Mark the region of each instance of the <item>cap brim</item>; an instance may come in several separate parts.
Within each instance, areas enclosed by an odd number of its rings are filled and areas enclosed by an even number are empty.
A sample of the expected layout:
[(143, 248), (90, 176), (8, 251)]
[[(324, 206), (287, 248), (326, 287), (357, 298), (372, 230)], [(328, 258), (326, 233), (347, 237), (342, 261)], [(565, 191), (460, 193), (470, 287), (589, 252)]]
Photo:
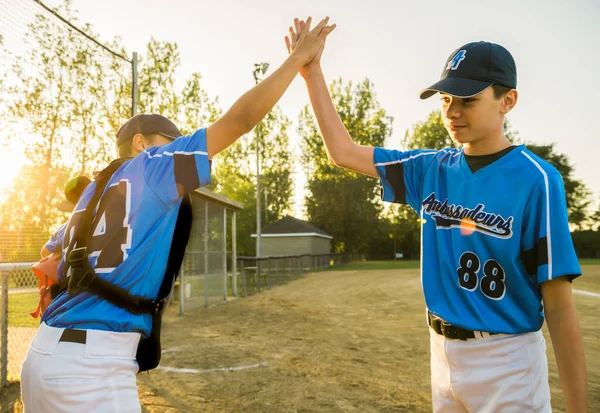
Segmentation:
[(447, 77), (437, 82), (428, 88), (421, 91), (420, 96), (421, 99), (426, 99), (439, 92), (462, 98), (466, 98), (474, 96), (480, 93), (487, 88), (491, 86), (494, 82), (476, 80), (458, 77)]
[(178, 138), (180, 136), (173, 136), (165, 133), (159, 132), (158, 133), (158, 134), (169, 139), (170, 139), (174, 140)]

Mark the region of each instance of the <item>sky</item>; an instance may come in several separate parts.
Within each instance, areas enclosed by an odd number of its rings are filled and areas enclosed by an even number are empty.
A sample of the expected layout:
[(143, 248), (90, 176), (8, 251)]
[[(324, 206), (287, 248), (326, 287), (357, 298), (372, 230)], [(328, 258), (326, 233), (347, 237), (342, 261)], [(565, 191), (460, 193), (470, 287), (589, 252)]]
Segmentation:
[[(386, 143), (387, 148), (398, 148), (406, 130), (440, 106), (439, 99), (419, 100), (419, 91), (438, 80), (447, 56), (460, 46), (471, 41), (486, 40), (501, 44), (511, 52), (517, 63), (519, 102), (509, 118), (523, 140), (540, 144), (555, 143), (558, 151), (566, 154), (575, 166), (575, 177), (582, 180), (596, 195), (600, 197), (600, 130), (594, 122), (600, 113), (600, 0), (503, 0), (408, 1), (400, 0), (304, 0), (300, 2), (273, 0), (222, 0), (216, 1), (194, 0), (71, 0), (81, 21), (91, 23), (103, 42), (119, 35), (126, 50), (143, 53), (150, 38), (178, 43), (181, 55), (180, 77), (185, 80), (194, 71), (202, 74), (204, 88), (210, 96), (219, 96), (221, 106), (224, 110), (255, 83), (252, 74), (254, 63), (269, 62), (270, 72), (283, 62), (287, 54), (283, 39), (294, 17), (304, 18), (310, 14), (315, 21), (327, 15), (338, 26), (328, 40), (321, 64), (328, 82), (340, 77), (346, 81), (358, 82), (367, 77), (373, 82), (378, 102), (394, 119), (392, 136)], [(298, 76), (279, 103), (283, 111), (294, 123), (291, 128), (292, 142), (297, 147), (297, 117), (308, 98), (302, 79)], [(44, 0), (49, 5), (59, 4), (61, 0)], [(298, 177), (299, 186), (303, 185), (303, 177)], [(302, 199), (300, 187), (296, 199)]]

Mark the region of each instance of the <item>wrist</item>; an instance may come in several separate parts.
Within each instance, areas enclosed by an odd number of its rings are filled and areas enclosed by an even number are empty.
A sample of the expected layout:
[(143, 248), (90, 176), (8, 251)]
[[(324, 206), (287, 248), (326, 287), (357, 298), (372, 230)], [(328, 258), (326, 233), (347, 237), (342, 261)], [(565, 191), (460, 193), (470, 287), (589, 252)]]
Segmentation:
[(304, 62), (302, 58), (295, 53), (291, 53), (288, 57), (284, 63), (285, 64), (289, 65), (294, 68), (297, 72), (298, 71), (304, 66)]
[(304, 66), (301, 74), (307, 83), (308, 82), (321, 77), (323, 76), (322, 68), (321, 68), (320, 64), (310, 64), (312, 65)]

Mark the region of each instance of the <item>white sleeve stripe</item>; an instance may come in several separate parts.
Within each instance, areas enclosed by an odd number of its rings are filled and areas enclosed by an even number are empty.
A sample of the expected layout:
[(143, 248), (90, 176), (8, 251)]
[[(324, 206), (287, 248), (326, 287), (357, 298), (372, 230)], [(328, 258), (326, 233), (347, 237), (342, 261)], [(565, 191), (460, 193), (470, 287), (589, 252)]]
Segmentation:
[(409, 157), (404, 159), (387, 162), (376, 163), (374, 166), (376, 167), (380, 166), (384, 166), (401, 163), (405, 162), (424, 155), (434, 155), (439, 151), (434, 151), (432, 152), (423, 152)]
[(156, 158), (164, 156), (162, 155), (169, 156), (174, 156), (175, 154), (182, 155), (206, 155), (207, 157), (207, 152), (201, 151), (196, 151), (190, 152), (180, 151), (170, 152), (166, 151), (162, 153), (158, 153), (154, 155), (152, 155), (146, 151), (143, 152), (149, 157), (147, 158)]
[(543, 176), (546, 190), (546, 221), (547, 243), (548, 265), (548, 280), (552, 280), (552, 246), (551, 237), (550, 214), (550, 204), (549, 187), (549, 183), (547, 174), (539, 164), (533, 158), (523, 151), (521, 153), (527, 157), (537, 168), (541, 172)]

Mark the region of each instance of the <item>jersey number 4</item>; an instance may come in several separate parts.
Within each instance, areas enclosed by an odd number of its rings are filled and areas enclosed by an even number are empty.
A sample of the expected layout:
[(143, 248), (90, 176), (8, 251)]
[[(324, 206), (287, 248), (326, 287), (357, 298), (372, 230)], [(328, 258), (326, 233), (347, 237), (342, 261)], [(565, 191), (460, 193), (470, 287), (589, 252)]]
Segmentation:
[[(130, 203), (130, 189), (128, 180), (123, 180), (106, 188), (92, 224), (92, 234), (87, 250), (90, 257), (97, 257), (95, 268), (96, 272), (110, 272), (127, 258), (127, 251), (131, 246), (132, 231), (129, 225)], [(79, 226), (81, 215), (75, 219), (71, 218), (65, 235), (67, 243), (73, 242), (75, 231)], [(79, 216), (84, 211), (79, 211)]]
[(494, 260), (490, 260), (486, 261), (483, 267), (483, 272), (484, 276), (479, 281), (479, 271), (481, 268), (481, 261), (477, 255), (471, 252), (466, 252), (461, 255), (459, 262), (460, 266), (457, 270), (459, 285), (464, 289), (471, 291), (476, 291), (478, 284), (482, 292), (486, 297), (495, 300), (499, 300), (503, 298), (506, 290), (505, 279), (505, 271), (499, 263)]

